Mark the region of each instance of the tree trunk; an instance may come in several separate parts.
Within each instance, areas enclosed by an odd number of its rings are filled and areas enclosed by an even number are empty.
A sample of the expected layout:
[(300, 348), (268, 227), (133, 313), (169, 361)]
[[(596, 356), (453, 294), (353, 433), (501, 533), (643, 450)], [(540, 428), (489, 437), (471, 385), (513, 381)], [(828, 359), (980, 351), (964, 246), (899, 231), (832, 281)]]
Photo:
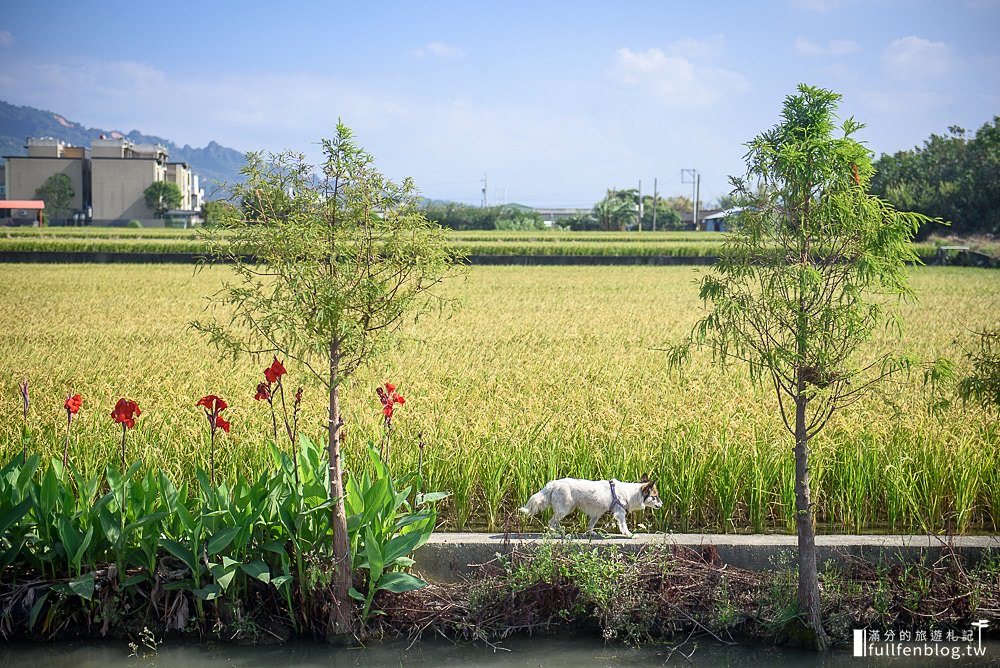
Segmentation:
[(796, 521), (798, 541), (798, 609), (805, 633), (795, 643), (812, 646), (819, 650), (827, 650), (829, 642), (822, 625), (816, 551), (813, 508), (811, 503), (808, 458), (808, 438), (806, 424), (806, 409), (807, 399), (803, 394), (805, 384), (800, 372), (799, 391), (795, 399), (796, 406), (795, 427), (795, 479)]
[(352, 582), (352, 568), (345, 511), (340, 447), (339, 374), (339, 352), (337, 342), (333, 340), (330, 345), (330, 371), (328, 443), (330, 497), (336, 499), (331, 512), (334, 575), (332, 585), (333, 600), (326, 638), (331, 642), (346, 642), (352, 637), (352, 602), (349, 592)]

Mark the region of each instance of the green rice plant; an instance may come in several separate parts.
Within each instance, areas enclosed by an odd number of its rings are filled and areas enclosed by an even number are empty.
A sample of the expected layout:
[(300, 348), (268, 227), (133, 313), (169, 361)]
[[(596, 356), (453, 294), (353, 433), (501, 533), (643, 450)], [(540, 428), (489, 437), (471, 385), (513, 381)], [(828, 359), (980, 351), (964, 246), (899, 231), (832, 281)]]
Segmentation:
[[(565, 477), (636, 479), (647, 471), (658, 480), (665, 507), (643, 517), (653, 530), (720, 530), (785, 531), (791, 519), (791, 462), (769, 397), (754, 390), (740, 372), (716, 370), (708, 357), (691, 360), (696, 374), (681, 381), (667, 373), (662, 345), (689, 330), (700, 308), (691, 283), (697, 271), (686, 267), (473, 267), (464, 278), (443, 287), (464, 306), (446, 318), (426, 317), (405, 327), (404, 338), (386, 354), (384, 370), (365, 372), (343, 387), (346, 429), (345, 466), (358, 475), (368, 467), (367, 442), (378, 442), (384, 424), (372, 391), (389, 377), (405, 385), (408, 406), (420, 407), (393, 428), (393, 462), (406, 471), (417, 467), (419, 433), (427, 444), (422, 475), (426, 488), (456, 491), (439, 508), (438, 520), (445, 529), (497, 527), (549, 479)], [(178, 486), (197, 487), (196, 469), (209, 466), (204, 418), (192, 404), (209, 389), (231, 400), (232, 430), (216, 447), (216, 477), (234, 491), (237, 478), (253, 481), (276, 468), (270, 449), (274, 431), (267, 405), (252, 400), (261, 366), (212, 359), (186, 327), (205, 307), (203, 297), (219, 288), (220, 272), (172, 266), (0, 265), (0, 313), (6, 328), (0, 343), (0, 375), (7, 389), (0, 393), (0, 458), (21, 457), (24, 429), (31, 433), (26, 452), (44, 462), (63, 455), (66, 421), (63, 399), (69, 386), (86, 398), (74, 420), (68, 459), (85, 480), (120, 462), (121, 429), (109, 416), (119, 396), (135, 397), (144, 413), (126, 441), (129, 461), (142, 461), (140, 475), (163, 472)], [(814, 442), (822, 483), (816, 497), (822, 531), (912, 531), (925, 525), (937, 533), (962, 524), (969, 531), (994, 530), (1000, 517), (1000, 434), (991, 415), (971, 406), (929, 416), (918, 376), (852, 407)], [(904, 306), (905, 346), (928, 358), (961, 355), (954, 339), (959, 322), (975, 326), (1000, 309), (995, 272), (959, 268), (917, 268), (911, 279), (921, 301)], [(722, 518), (712, 473), (719, 460), (745, 467), (745, 479), (729, 519)], [(300, 432), (314, 437), (326, 427), (321, 394), (302, 377), (288, 377), (289, 386), (304, 385)], [(16, 384), (29, 377), (31, 399), (28, 423)], [(283, 577), (279, 553), (267, 552), (268, 565)]]
[(719, 453), (711, 479), (711, 485), (716, 508), (717, 519), (716, 524), (722, 532), (727, 533), (743, 523), (737, 514), (741, 499), (744, 498), (749, 460), (743, 449), (727, 441), (725, 430), (720, 433)]
[(848, 532), (861, 533), (864, 527), (873, 525), (875, 519), (874, 512), (876, 507), (873, 502), (883, 488), (879, 478), (880, 468), (877, 463), (873, 440), (865, 435), (859, 440), (842, 440), (843, 434), (834, 434), (836, 445), (833, 452), (832, 472), (828, 479), (826, 497), (829, 503), (827, 521), (833, 522), (843, 527)]

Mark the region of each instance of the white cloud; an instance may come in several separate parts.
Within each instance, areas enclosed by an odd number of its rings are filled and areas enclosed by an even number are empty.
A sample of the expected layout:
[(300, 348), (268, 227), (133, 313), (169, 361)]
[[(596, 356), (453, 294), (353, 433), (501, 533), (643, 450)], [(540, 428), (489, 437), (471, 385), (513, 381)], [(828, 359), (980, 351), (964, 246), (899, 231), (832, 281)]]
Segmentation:
[(703, 107), (713, 104), (732, 93), (739, 93), (748, 89), (748, 82), (741, 74), (723, 68), (701, 63), (700, 59), (668, 54), (657, 48), (651, 48), (643, 52), (635, 52), (628, 48), (621, 48), (616, 53), (615, 72), (619, 80), (627, 85), (645, 90), (665, 105), (676, 108)]
[(7, 30), (0, 30), (0, 47), (9, 47), (14, 45), (15, 41), (13, 34)]
[(795, 39), (795, 50), (799, 55), (808, 57), (831, 56), (843, 56), (858, 52), (860, 48), (858, 44), (850, 40), (829, 40), (825, 46), (813, 42), (806, 38), (800, 36)]
[(915, 36), (909, 36), (895, 40), (884, 49), (881, 55), (882, 68), (892, 77), (910, 80), (944, 76), (950, 70), (953, 58), (948, 46), (942, 42), (934, 42)]
[(953, 101), (948, 94), (908, 90), (877, 90), (863, 93), (860, 98), (868, 108), (878, 113), (891, 114), (897, 114), (912, 113), (917, 109), (924, 111), (931, 109), (939, 109), (948, 107)]
[(416, 49), (412, 52), (415, 56), (422, 57), (428, 56), (439, 58), (459, 58), (464, 56), (464, 51), (458, 48), (439, 41), (432, 41), (425, 45)]
[(669, 55), (693, 59), (712, 60), (724, 51), (725, 45), (724, 37), (719, 33), (707, 39), (701, 39), (689, 38), (668, 44), (665, 51)]

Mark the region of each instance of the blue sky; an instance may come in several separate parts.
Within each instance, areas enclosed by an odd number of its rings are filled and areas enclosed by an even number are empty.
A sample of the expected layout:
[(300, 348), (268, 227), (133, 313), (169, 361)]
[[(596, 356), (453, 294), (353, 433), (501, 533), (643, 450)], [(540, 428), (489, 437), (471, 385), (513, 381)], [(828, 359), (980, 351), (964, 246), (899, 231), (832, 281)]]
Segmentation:
[(411, 2), (61, 2), (34, 0), (9, 3), (0, 15), (0, 100), (53, 110), (87, 126), (160, 135), (183, 145), (203, 146), (211, 140), (242, 151), (296, 149), (318, 159), (317, 143), (341, 117), (390, 178), (412, 176), (424, 196), (477, 203), (486, 173), (489, 202), (508, 200), (536, 206), (591, 206), (609, 187), (651, 187), (656, 176), (661, 194), (689, 194), (679, 170), (694, 167), (702, 174), (702, 200), (709, 201), (728, 191), (728, 175), (743, 173), (743, 144), (778, 121), (782, 101), (800, 81), (829, 88), (845, 96), (839, 111), (868, 125), (859, 135), (876, 154), (910, 148), (956, 124), (973, 131), (1000, 113), (1000, 0), (782, 0), (754, 2)]

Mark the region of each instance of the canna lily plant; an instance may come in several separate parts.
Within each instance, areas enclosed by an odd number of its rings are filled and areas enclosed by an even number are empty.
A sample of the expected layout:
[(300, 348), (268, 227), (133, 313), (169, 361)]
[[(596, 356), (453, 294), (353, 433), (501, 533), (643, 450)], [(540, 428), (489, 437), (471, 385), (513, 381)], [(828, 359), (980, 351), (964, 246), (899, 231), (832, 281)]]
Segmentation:
[(203, 408), (210, 427), (210, 437), (211, 441), (210, 460), (211, 480), (213, 487), (215, 483), (214, 444), (217, 430), (221, 428), (224, 432), (229, 433), (230, 429), (230, 422), (221, 417), (221, 412), (227, 408), (228, 404), (221, 398), (215, 395), (205, 395), (195, 405)]
[(141, 410), (136, 402), (124, 398), (120, 398), (111, 414), (111, 416), (115, 423), (122, 425), (122, 470), (125, 471), (125, 441), (127, 429), (135, 427), (135, 419), (141, 415)]
[(383, 420), (385, 428), (385, 433), (381, 444), (379, 450), (380, 457), (384, 457), (384, 461), (388, 461), (390, 453), (390, 443), (394, 405), (405, 405), (405, 398), (396, 392), (396, 385), (387, 381), (383, 387), (376, 387), (376, 393), (380, 400), (383, 411)]
[(64, 469), (66, 468), (68, 459), (68, 448), (70, 437), (73, 416), (77, 414), (82, 404), (82, 398), (80, 394), (69, 393), (64, 403), (64, 407), (67, 413), (67, 430), (62, 461)]

